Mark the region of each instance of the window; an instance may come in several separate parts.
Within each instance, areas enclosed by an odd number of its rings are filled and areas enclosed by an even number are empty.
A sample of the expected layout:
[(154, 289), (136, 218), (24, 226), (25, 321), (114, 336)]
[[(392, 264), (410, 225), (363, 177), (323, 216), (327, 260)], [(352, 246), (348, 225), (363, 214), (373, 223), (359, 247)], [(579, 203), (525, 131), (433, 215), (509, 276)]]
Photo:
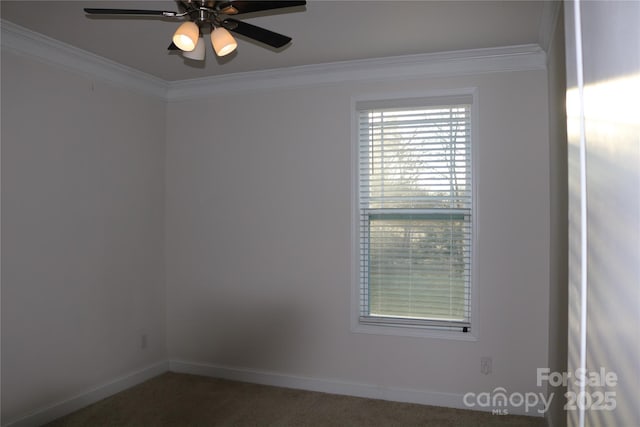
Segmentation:
[(473, 207), (471, 137), (472, 95), (430, 98), (356, 102), (358, 151), (358, 195), (357, 206), (359, 267), (358, 292), (358, 321), (360, 325), (370, 325), (437, 329), (471, 332), (471, 281)]

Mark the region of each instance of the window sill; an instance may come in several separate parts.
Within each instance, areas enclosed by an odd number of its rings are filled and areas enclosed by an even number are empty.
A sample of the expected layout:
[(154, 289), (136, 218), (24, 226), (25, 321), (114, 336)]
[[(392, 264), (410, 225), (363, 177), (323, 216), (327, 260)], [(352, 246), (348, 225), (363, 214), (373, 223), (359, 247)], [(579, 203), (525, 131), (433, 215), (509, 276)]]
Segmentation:
[(401, 326), (388, 324), (378, 324), (366, 323), (355, 319), (351, 329), (355, 333), (362, 333), (378, 335), (388, 335), (412, 337), (425, 338), (465, 341), (478, 341), (477, 336), (472, 332), (466, 332), (426, 327), (405, 325)]

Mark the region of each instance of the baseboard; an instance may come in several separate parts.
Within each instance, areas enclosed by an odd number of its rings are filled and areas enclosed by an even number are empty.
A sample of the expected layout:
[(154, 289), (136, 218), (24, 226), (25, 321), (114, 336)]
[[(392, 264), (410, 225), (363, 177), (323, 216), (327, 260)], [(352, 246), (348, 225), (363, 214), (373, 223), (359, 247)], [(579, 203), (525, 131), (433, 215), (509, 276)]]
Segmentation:
[[(168, 371), (198, 375), (281, 387), (368, 398), (462, 409), (469, 409), (464, 403), (464, 394), (379, 386), (370, 384), (350, 382), (341, 380), (306, 377), (196, 362), (176, 360), (160, 362), (137, 371), (125, 375), (73, 397), (40, 409), (20, 418), (6, 423), (2, 427), (31, 427), (40, 426), (124, 390), (132, 387)], [(508, 407), (509, 414), (539, 416), (537, 412), (525, 413), (521, 407)], [(491, 412), (491, 408), (476, 407), (472, 409)]]
[(35, 411), (28, 415), (2, 425), (5, 427), (25, 427), (40, 426), (112, 395), (119, 392), (132, 387), (145, 381), (161, 374), (169, 370), (169, 361), (162, 361), (137, 371), (125, 375), (73, 397), (40, 409)]
[(455, 394), (415, 390), (390, 388), (367, 384), (305, 377), (235, 368), (208, 364), (171, 360), (169, 369), (173, 372), (185, 373), (267, 385), (282, 387), (369, 398), (452, 407), (463, 407), (456, 404), (462, 404), (462, 396)]
[[(198, 375), (281, 387), (368, 398), (454, 408), (461, 409), (471, 409), (464, 404), (464, 394), (439, 392), (426, 390), (419, 390), (380, 386), (363, 383), (346, 382), (341, 380), (304, 377), (232, 367), (195, 362), (176, 360), (169, 360), (169, 370), (173, 372)], [(517, 415), (542, 416), (536, 412), (530, 413), (524, 412), (524, 408), (514, 407), (508, 407), (509, 414)], [(482, 410), (491, 412), (492, 408), (475, 407), (474, 410)]]

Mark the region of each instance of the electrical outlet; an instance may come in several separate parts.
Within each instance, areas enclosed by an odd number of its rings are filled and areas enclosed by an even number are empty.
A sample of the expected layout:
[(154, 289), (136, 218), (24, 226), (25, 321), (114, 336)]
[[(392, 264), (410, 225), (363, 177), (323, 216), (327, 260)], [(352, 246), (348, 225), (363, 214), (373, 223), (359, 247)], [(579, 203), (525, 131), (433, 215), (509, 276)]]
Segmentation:
[(488, 375), (492, 373), (492, 358), (490, 357), (481, 357), (481, 373), (485, 375)]
[(141, 333), (140, 342), (140, 346), (143, 350), (147, 348), (148, 342), (148, 338), (146, 333), (142, 334)]

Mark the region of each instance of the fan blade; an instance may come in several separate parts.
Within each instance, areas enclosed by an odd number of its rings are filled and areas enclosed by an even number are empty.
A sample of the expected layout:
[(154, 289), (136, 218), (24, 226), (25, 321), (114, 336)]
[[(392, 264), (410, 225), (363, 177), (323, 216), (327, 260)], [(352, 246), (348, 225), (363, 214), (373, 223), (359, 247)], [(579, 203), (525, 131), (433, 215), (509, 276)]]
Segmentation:
[(180, 48), (172, 42), (168, 47), (167, 49), (171, 51), (176, 50), (180, 50)]
[(223, 13), (231, 15), (236, 14), (240, 14), (261, 11), (306, 5), (306, 1), (244, 1), (239, 0), (235, 1), (231, 1), (222, 5), (220, 9)]
[(168, 11), (152, 10), (130, 9), (115, 9), (93, 8), (85, 8), (84, 10), (87, 14), (94, 15), (136, 15), (159, 16), (163, 16), (174, 17), (179, 14), (176, 12)]
[(230, 18), (224, 21), (224, 27), (230, 31), (234, 32), (276, 48), (280, 48), (288, 43), (292, 40), (291, 38), (251, 24), (250, 24)]

